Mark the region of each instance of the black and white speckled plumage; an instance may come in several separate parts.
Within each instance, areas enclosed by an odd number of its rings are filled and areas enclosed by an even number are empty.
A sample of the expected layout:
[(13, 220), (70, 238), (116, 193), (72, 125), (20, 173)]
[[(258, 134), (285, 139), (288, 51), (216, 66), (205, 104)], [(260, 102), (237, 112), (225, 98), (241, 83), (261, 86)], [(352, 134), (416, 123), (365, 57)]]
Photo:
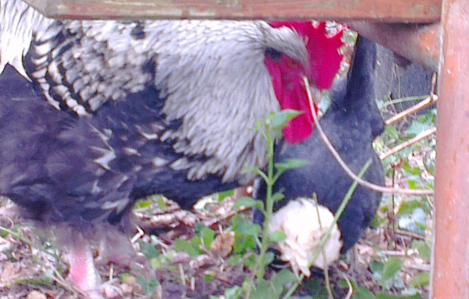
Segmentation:
[[(359, 37), (355, 54), (354, 63), (347, 79), (340, 83), (338, 88), (333, 94), (331, 106), (321, 119), (320, 123), (326, 134), (346, 164), (356, 173), (360, 171), (367, 161), (371, 159), (372, 163), (364, 177), (367, 181), (384, 186), (384, 171), (380, 160), (373, 148), (372, 143), (377, 136), (381, 134), (384, 128), (384, 123), (375, 101), (374, 91), (376, 54), (376, 45), (363, 37)], [(275, 160), (280, 161), (291, 159), (303, 159), (310, 163), (305, 167), (288, 171), (280, 177), (275, 186), (274, 191), (283, 191), (285, 199), (276, 206), (276, 210), (285, 205), (288, 201), (303, 197), (310, 197), (316, 192), (319, 204), (326, 207), (332, 212), (336, 212), (353, 182), (334, 158), (318, 133), (314, 133), (305, 143), (297, 145), (284, 144), (276, 149)], [(359, 186), (338, 222), (339, 228), (343, 242), (342, 252), (346, 251), (355, 244), (373, 219), (381, 200), (381, 193)], [(265, 184), (259, 184), (256, 196), (261, 199), (265, 197)], [(255, 217), (256, 222), (261, 223), (262, 215), (256, 212)]]
[(242, 171), (248, 167), (265, 165), (265, 141), (254, 129), (257, 121), (265, 119), (269, 113), (279, 109), (268, 71), (264, 64), (266, 50), (272, 49), (289, 57), (300, 64), (308, 64), (308, 54), (303, 41), (296, 32), (287, 28), (273, 28), (264, 22), (174, 21), (119, 22), (113, 21), (55, 21), (43, 17), (20, 0), (0, 0), (0, 91), (0, 137), (0, 192), (33, 213), (35, 218), (45, 222), (88, 223), (95, 221), (118, 223), (138, 198), (156, 193), (163, 194), (188, 208), (201, 196), (247, 183), (254, 175)]

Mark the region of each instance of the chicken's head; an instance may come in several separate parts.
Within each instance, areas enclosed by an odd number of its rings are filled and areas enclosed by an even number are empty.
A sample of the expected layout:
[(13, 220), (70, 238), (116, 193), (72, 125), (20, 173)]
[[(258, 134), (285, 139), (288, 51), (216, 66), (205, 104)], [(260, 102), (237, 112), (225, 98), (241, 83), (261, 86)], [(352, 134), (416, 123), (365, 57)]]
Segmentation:
[(294, 30), (303, 40), (306, 46), (308, 59), (307, 62), (293, 60), (291, 56), (284, 55), (274, 50), (266, 52), (265, 61), (266, 66), (271, 76), (275, 94), (279, 102), (281, 109), (294, 109), (304, 113), (292, 121), (284, 131), (284, 136), (287, 142), (293, 144), (300, 143), (310, 136), (314, 126), (312, 114), (303, 82), (303, 76), (306, 76), (314, 87), (320, 90), (325, 90), (330, 88), (336, 75), (340, 68), (342, 57), (339, 51), (343, 44), (342, 39), (342, 30), (331, 37), (327, 32), (326, 27), (326, 23), (320, 23), (316, 26), (311, 22), (278, 22), (269, 24), (275, 28), (280, 28), (285, 27)]

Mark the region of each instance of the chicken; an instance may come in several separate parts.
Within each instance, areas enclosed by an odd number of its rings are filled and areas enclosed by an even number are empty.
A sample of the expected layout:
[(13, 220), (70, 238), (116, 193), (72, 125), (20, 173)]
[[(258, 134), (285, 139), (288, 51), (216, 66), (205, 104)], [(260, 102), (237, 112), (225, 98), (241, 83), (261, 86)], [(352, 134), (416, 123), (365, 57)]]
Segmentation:
[[(154, 194), (161, 194), (176, 201), (182, 208), (190, 208), (199, 197), (249, 183), (254, 175), (243, 171), (247, 168), (265, 166), (265, 141), (260, 133), (255, 131), (256, 123), (265, 119), (270, 113), (286, 108), (297, 108), (306, 113), (286, 129), (286, 143), (300, 143), (312, 133), (313, 125), (302, 82), (304, 75), (319, 88), (329, 87), (340, 65), (340, 35), (327, 38), (324, 24), (314, 28), (312, 22), (271, 25), (262, 21), (152, 21), (130, 22), (104, 21), (58, 21), (46, 18), (20, 0), (0, 0), (0, 127), (0, 195), (8, 197), (24, 210), (24, 215), (45, 227), (54, 229), (60, 242), (69, 253), (70, 279), (77, 288), (90, 295), (100, 286), (89, 245), (95, 241), (106, 243), (109, 249), (126, 247), (122, 232), (129, 231), (132, 205), (140, 198)], [(110, 254), (110, 259), (121, 262), (130, 260), (123, 249)], [(331, 54), (326, 62), (321, 60), (318, 48)]]
[[(309, 275), (309, 266), (313, 265), (323, 268), (335, 258), (354, 245), (373, 219), (381, 199), (382, 193), (358, 186), (338, 222), (338, 228), (340, 239), (336, 236), (337, 226), (333, 228), (330, 240), (326, 245), (327, 264), (322, 259), (322, 253), (316, 256), (319, 241), (332, 223), (330, 213), (336, 213), (353, 181), (345, 172), (334, 158), (318, 133), (314, 133), (305, 143), (294, 145), (284, 143), (276, 148), (274, 161), (279, 162), (289, 159), (301, 159), (308, 162), (307, 166), (286, 172), (279, 179), (274, 187), (274, 192), (282, 191), (286, 198), (275, 205), (275, 210), (279, 211), (272, 217), (271, 228), (275, 231), (283, 231), (286, 235), (286, 240), (279, 244), (282, 259), (291, 263), (295, 271)], [(373, 162), (363, 178), (378, 185), (384, 186), (384, 174), (382, 164), (372, 145), (373, 140), (384, 130), (384, 123), (375, 101), (374, 92), (376, 52), (376, 44), (362, 37), (358, 38), (353, 64), (347, 80), (340, 83), (332, 96), (331, 106), (320, 120), (320, 124), (335, 148), (348, 166), (357, 174), (369, 159)], [(266, 190), (265, 184), (258, 184), (255, 195), (259, 199), (265, 198)], [(315, 193), (321, 209), (316, 209), (313, 203), (305, 201), (304, 197), (310, 197)], [(262, 214), (256, 211), (254, 218), (257, 223), (262, 223)], [(291, 204), (299, 197), (301, 204)], [(313, 220), (321, 217), (321, 221)], [(290, 222), (297, 223), (294, 227)], [(317, 262), (312, 259), (318, 257)]]

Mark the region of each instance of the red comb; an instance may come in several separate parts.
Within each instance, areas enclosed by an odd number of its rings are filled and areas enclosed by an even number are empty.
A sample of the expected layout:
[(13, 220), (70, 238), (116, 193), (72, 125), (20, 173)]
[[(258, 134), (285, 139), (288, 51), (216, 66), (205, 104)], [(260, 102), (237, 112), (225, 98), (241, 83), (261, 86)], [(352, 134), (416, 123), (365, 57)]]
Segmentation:
[(330, 89), (336, 75), (339, 71), (342, 59), (342, 56), (339, 51), (343, 44), (342, 40), (343, 32), (341, 29), (335, 36), (328, 36), (326, 29), (326, 23), (324, 22), (319, 23), (318, 26), (314, 26), (312, 22), (274, 22), (269, 24), (274, 28), (285, 26), (293, 29), (302, 37), (306, 40), (306, 44), (309, 55), (311, 66), (311, 71), (310, 78), (313, 79), (315, 86), (320, 89)]
[[(336, 75), (339, 71), (342, 59), (342, 56), (339, 51), (343, 44), (342, 39), (343, 31), (339, 31), (335, 36), (329, 36), (324, 22), (318, 24), (318, 26), (314, 26), (312, 22), (275, 22), (270, 24), (273, 27), (280, 27), (285, 26), (294, 29), (299, 35), (305, 39), (307, 49), (309, 54), (310, 66), (308, 77), (312, 81), (316, 88), (324, 90), (331, 88)], [(284, 137), (289, 143), (294, 144), (302, 142), (310, 136), (314, 127), (314, 123), (304, 86), (299, 71), (296, 77), (293, 77), (295, 82), (289, 82), (287, 89), (285, 86), (287, 81), (292, 80), (286, 78), (281, 69), (267, 61), (266, 64), (271, 74), (275, 91), (282, 109), (295, 109), (305, 113), (292, 121), (288, 125), (284, 130)], [(296, 71), (288, 68), (287, 72), (294, 72)]]

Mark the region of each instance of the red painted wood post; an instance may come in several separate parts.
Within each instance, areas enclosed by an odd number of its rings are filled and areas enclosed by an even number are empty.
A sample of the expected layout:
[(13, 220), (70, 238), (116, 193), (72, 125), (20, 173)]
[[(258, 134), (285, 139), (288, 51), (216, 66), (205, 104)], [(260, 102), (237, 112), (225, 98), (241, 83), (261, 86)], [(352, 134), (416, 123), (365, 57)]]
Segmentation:
[(438, 106), (436, 185), (435, 239), (432, 282), (432, 298), (447, 298), (458, 299), (469, 298), (469, 39), (469, 0), (444, 0), (442, 14), (442, 44), (440, 64), (440, 100)]

